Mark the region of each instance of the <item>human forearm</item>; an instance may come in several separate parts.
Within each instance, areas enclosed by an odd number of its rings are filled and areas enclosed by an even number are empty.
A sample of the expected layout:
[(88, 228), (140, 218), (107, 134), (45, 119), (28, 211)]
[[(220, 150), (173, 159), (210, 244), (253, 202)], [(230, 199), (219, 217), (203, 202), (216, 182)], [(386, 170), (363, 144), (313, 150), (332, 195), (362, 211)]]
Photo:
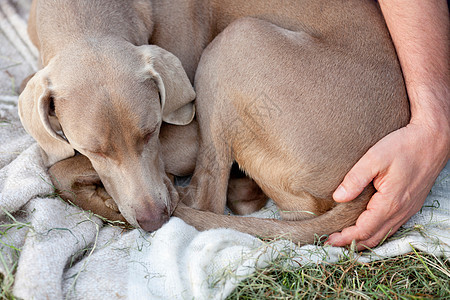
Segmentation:
[(450, 142), (450, 75), (449, 66), (450, 30), (448, 8), (445, 0), (379, 0), (380, 5), (399, 57), (411, 105), (412, 122), (420, 122), (425, 121), (433, 129), (445, 134), (444, 138)]

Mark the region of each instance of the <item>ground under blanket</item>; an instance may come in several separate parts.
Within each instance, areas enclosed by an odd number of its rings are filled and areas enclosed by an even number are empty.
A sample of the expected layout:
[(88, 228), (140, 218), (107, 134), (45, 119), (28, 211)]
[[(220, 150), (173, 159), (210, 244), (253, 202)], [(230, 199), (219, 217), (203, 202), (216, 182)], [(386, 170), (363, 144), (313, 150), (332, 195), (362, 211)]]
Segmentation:
[[(312, 246), (298, 247), (286, 241), (267, 243), (246, 234), (227, 229), (221, 229), (199, 232), (178, 218), (173, 218), (159, 230), (151, 234), (136, 229), (127, 231), (104, 222), (99, 218), (70, 205), (51, 195), (53, 190), (37, 144), (22, 128), (17, 113), (17, 87), (23, 79), (37, 69), (37, 52), (29, 43), (26, 33), (26, 16), (31, 1), (11, 0), (0, 0), (0, 234), (0, 272), (6, 281), (13, 281), (13, 291), (15, 296), (26, 299), (221, 299), (229, 295), (239, 281), (277, 259), (284, 258), (286, 263), (298, 268), (307, 263), (332, 262), (349, 253), (343, 248)], [(366, 262), (409, 252), (414, 248), (440, 256), (450, 257), (450, 164), (448, 164), (437, 180), (422, 210), (408, 221), (399, 233), (371, 252), (367, 251), (358, 257), (359, 261)], [(270, 205), (257, 214), (262, 217), (276, 215), (276, 207)]]

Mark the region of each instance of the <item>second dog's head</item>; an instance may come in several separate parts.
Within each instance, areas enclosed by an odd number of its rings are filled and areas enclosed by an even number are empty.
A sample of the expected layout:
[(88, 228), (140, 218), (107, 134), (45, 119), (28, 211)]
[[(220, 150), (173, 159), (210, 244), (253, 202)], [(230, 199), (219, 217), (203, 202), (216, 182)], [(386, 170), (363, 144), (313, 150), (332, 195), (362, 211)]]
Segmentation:
[(136, 47), (130, 44), (122, 47), (101, 47), (87, 51), (74, 49), (63, 51), (50, 60), (48, 64), (31, 78), (19, 99), (19, 115), (26, 130), (36, 139), (46, 154), (48, 166), (76, 154), (75, 150), (88, 157), (101, 179), (106, 189), (116, 202), (122, 214), (129, 223), (149, 231), (157, 230), (168, 219), (178, 200), (178, 196), (166, 174), (160, 152), (159, 133), (162, 122), (179, 125), (186, 125), (194, 119), (194, 103), (195, 93), (179, 60), (172, 54), (156, 46), (148, 45)]

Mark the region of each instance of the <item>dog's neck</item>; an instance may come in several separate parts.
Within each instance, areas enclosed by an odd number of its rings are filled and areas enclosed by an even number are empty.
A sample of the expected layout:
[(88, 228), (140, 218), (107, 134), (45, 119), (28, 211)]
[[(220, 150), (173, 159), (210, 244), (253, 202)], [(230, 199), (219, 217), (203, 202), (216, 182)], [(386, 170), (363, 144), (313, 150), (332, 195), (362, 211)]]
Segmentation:
[(211, 7), (208, 0), (168, 0), (158, 1), (152, 1), (152, 7), (153, 13), (151, 17), (153, 24), (153, 30), (150, 38), (149, 43), (162, 47), (172, 53), (179, 58), (183, 65), (189, 78), (192, 83), (199, 59), (203, 50), (213, 38), (213, 27), (211, 13)]

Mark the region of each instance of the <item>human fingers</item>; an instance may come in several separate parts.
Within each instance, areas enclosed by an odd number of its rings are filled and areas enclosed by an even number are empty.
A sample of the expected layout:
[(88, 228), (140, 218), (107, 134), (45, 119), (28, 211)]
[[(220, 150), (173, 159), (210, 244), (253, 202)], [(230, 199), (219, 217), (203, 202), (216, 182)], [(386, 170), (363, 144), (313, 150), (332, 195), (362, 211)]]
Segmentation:
[(346, 202), (355, 199), (363, 190), (379, 173), (383, 169), (388, 165), (388, 161), (385, 159), (383, 160), (378, 156), (376, 145), (368, 151), (351, 169), (344, 178), (342, 182), (338, 187), (333, 194), (333, 199), (337, 202)]

